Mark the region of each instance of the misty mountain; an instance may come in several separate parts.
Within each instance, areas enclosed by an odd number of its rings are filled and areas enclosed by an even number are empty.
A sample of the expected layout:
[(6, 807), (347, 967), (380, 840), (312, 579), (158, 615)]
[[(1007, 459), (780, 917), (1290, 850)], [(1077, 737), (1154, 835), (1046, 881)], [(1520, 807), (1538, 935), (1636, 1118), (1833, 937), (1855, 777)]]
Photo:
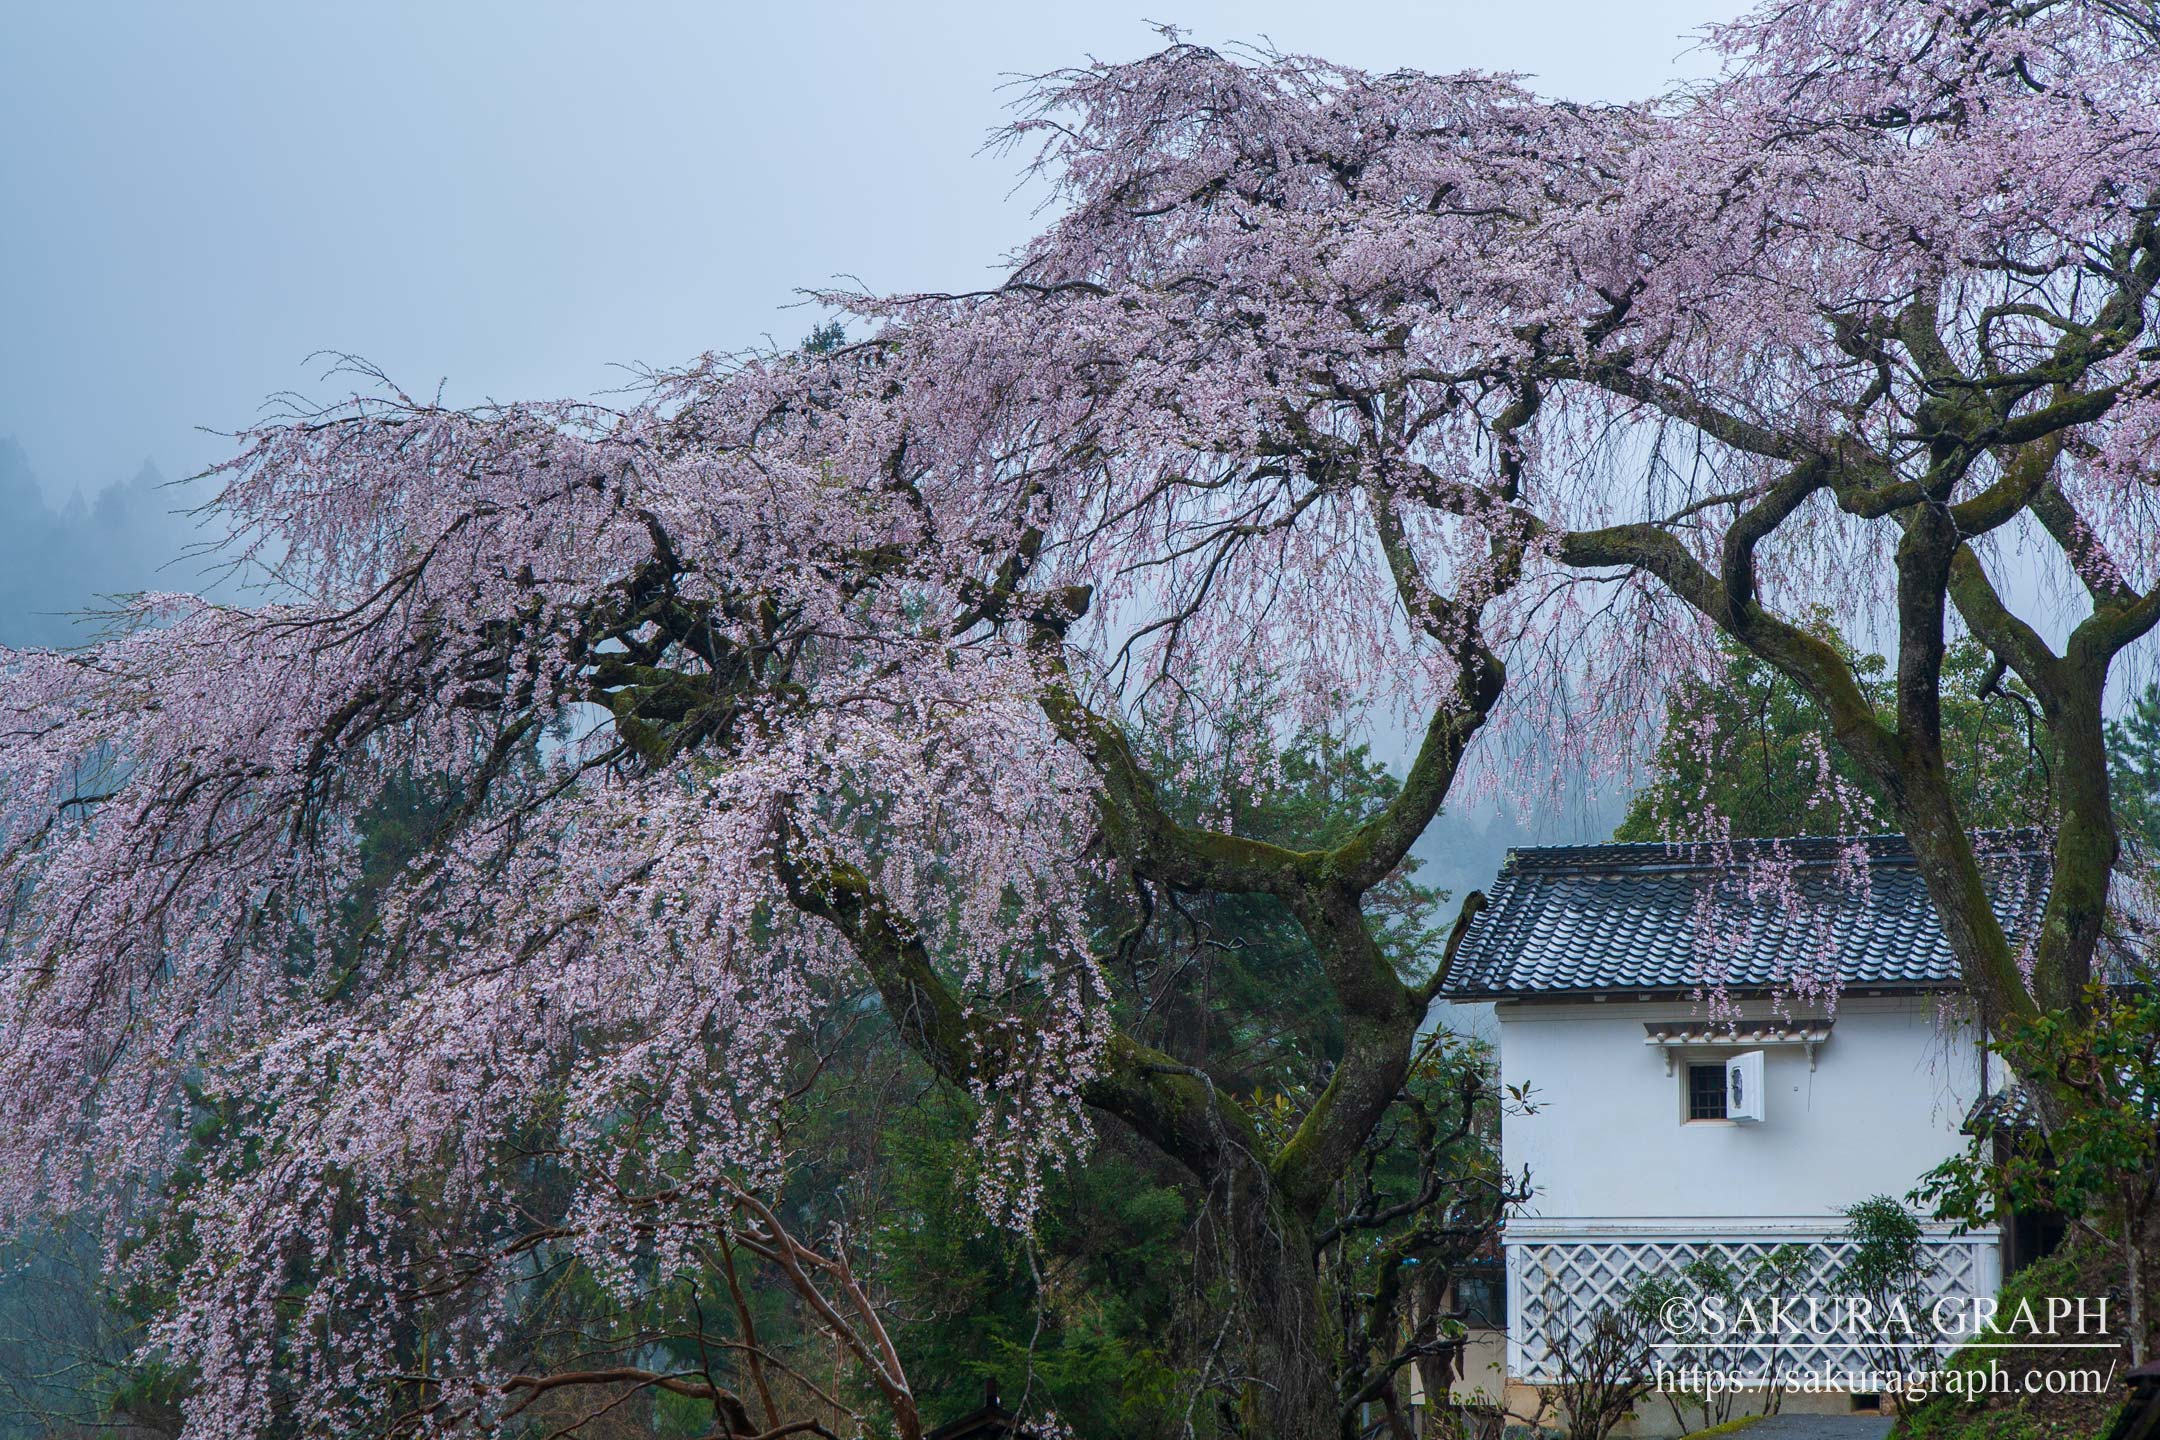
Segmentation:
[(202, 566), (184, 555), (202, 537), (196, 520), (179, 512), (193, 503), (194, 490), (171, 484), (149, 460), (130, 478), (104, 486), (87, 500), (80, 485), (66, 503), (55, 509), (20, 445), (11, 437), (0, 437), (0, 646), (70, 646), (95, 638), (98, 623), (83, 613), (102, 607), (106, 597), (151, 589), (195, 590), (207, 583)]

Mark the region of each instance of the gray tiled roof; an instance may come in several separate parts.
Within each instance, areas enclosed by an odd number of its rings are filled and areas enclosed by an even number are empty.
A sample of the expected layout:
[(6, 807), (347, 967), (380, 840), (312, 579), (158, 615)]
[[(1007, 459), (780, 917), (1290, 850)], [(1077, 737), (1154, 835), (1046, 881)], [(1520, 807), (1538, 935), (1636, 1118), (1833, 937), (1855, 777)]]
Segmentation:
[[(1713, 948), (1725, 948), (1722, 981), (1730, 990), (1776, 989), (1798, 965), (1812, 969), (1825, 954), (1834, 958), (1842, 987), (1955, 988), (1959, 972), (1907, 843), (1901, 835), (1741, 841), (1728, 846), (1639, 844), (1526, 848), (1511, 851), (1482, 911), (1464, 937), (1441, 992), (1451, 999), (1478, 999), (1638, 990), (1687, 991), (1714, 982)], [(2021, 830), (1975, 837), (1998, 915), (2014, 938), (2028, 933), (2046, 900), (2047, 864), (2041, 835)], [(1764, 873), (1757, 860), (1786, 864), (1798, 905), (1747, 897), (1748, 877)], [(1840, 872), (1839, 857), (1854, 846), (1865, 852), (1864, 878), (1857, 885)], [(1709, 927), (1703, 921), (1706, 895), (1717, 908)]]
[(2031, 1128), (2036, 1118), (2030, 1095), (2022, 1084), (2011, 1082), (2002, 1089), (1983, 1096), (1971, 1106), (1960, 1129), (1966, 1134), (2019, 1131)]
[[(1961, 1129), (1967, 1134), (1996, 1134), (2011, 1135), (2037, 1127), (2039, 1116), (2031, 1092), (2024, 1083), (2011, 1077), (2000, 1090), (1981, 1097), (1968, 1111)], [(2135, 1076), (2126, 1071), (2119, 1078), (2121, 1088), (2116, 1092), (2119, 1096), (2133, 1096), (2142, 1105), (2144, 1098)]]

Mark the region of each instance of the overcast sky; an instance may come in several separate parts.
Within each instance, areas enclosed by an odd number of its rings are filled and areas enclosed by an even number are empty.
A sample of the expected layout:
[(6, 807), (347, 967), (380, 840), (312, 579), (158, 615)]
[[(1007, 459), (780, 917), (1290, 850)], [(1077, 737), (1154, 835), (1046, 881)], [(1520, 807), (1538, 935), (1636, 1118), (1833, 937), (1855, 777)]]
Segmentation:
[(590, 394), (620, 382), (611, 365), (679, 363), (705, 350), (800, 339), (813, 318), (790, 308), (796, 289), (850, 273), (876, 289), (951, 287), (976, 282), (1032, 225), (1013, 157), (980, 153), (1014, 74), (1142, 53), (1162, 42), (1146, 21), (1174, 21), (1205, 43), (1260, 40), (1372, 68), (1524, 70), (1548, 93), (1607, 100), (1643, 95), (1703, 65), (1689, 35), (1735, 6), (1682, 0), (1533, 0), (1517, 4), (1324, 3), (796, 4), (70, 4), (0, 0), (0, 437), (12, 435), (50, 496), (97, 490), (152, 460), (173, 476), (221, 456), (214, 430), (244, 424), (274, 390), (332, 393), (304, 357), (327, 348), (366, 355), (411, 390), (447, 381), (452, 399)]

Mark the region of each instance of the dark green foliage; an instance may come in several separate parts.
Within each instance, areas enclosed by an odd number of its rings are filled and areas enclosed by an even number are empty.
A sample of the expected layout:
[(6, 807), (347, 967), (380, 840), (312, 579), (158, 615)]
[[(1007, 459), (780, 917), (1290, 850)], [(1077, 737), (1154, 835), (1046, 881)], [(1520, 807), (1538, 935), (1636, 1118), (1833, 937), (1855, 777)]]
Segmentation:
[[(1184, 896), (1166, 893), (1147, 896), (1151, 925), (1137, 942), (1114, 947), (1122, 1023), (1136, 1037), (1208, 1069), (1215, 1080), (1256, 1105), (1273, 1105), (1277, 1095), (1304, 1095), (1341, 1055), (1340, 1017), (1309, 939), (1281, 901), (1265, 895), (1215, 894)], [(1396, 796), (1399, 782), (1365, 747), (1315, 729), (1277, 739), (1270, 714), (1248, 711), (1201, 735), (1171, 732), (1148, 760), (1152, 772), (1183, 781), (1164, 801), (1176, 819), (1295, 850), (1320, 850), (1339, 843)], [(1404, 978), (1415, 977), (1440, 953), (1434, 913), (1447, 895), (1416, 883), (1415, 858), (1365, 898), (1384, 950)], [(1225, 772), (1235, 765), (1250, 773), (1245, 784)]]
[(2124, 839), (2142, 846), (2148, 855), (2160, 854), (2160, 682), (2152, 682), (2141, 691), (2122, 718), (2109, 723), (2107, 731), (2110, 770), (2113, 783), (2116, 817)]
[[(1710, 815), (1725, 817), (1734, 837), (1841, 834), (1896, 829), (1889, 804), (1837, 743), (1825, 716), (1791, 681), (1756, 657), (1728, 643), (1725, 671), (1718, 683), (1684, 680), (1669, 698), (1666, 731), (1653, 759), (1653, 780), (1635, 798), (1613, 838), (1624, 841), (1696, 838)], [(2044, 814), (2049, 760), (2032, 700), (2012, 678), (2001, 675), (1978, 645), (1959, 641), (1946, 654), (1942, 687), (1944, 744), (1949, 773), (1964, 820), (1973, 829), (2031, 824)], [(1884, 657), (1848, 653), (1863, 690), (1887, 724), (1895, 721), (1892, 683)]]
[[(1942, 1359), (1942, 1368), (1963, 1378), (1950, 1382), (1900, 1415), (1892, 1440), (2092, 1440), (2105, 1434), (2119, 1401), (2120, 1389), (2085, 1395), (2025, 1395), (2023, 1378), (2032, 1371), (2080, 1367), (2093, 1363), (2055, 1350), (2029, 1350), (2020, 1345), (2018, 1335), (1997, 1328)], [(2050, 1300), (2109, 1294), (2119, 1290), (2120, 1270), (2089, 1244), (2075, 1242), (2028, 1266), (2009, 1279), (1998, 1295), (1998, 1314), (2010, 1318), (2029, 1305), (2034, 1315), (2046, 1316)], [(1992, 1393), (2000, 1385), (2007, 1393)]]
[(58, 1223), (29, 1231), (0, 1249), (0, 1440), (25, 1440), (72, 1427), (85, 1431), (109, 1418), (115, 1387), (129, 1400), (150, 1399), (150, 1377), (131, 1377), (126, 1359), (138, 1339), (100, 1272), (98, 1235), (88, 1226)]
[(2005, 1061), (2029, 1086), (2044, 1087), (2053, 1110), (2043, 1131), (1993, 1115), (1975, 1126), (1967, 1149), (1930, 1172), (1916, 1193), (1945, 1217), (1979, 1226), (2012, 1209), (2053, 1210), (2122, 1264), (2135, 1355), (2147, 1359), (2145, 1340), (2160, 1320), (2160, 1288), (2151, 1272), (2155, 1229), (2160, 1222), (2160, 995), (2150, 985), (2112, 990), (2090, 986), (2082, 1015), (2054, 1012), (2002, 1026), (1995, 1045)]
[[(1905, 1375), (1932, 1363), (1935, 1354), (1927, 1347), (1934, 1337), (1928, 1326), (1928, 1282), (1934, 1266), (1922, 1242), (1924, 1231), (1918, 1218), (1895, 1198), (1879, 1194), (1843, 1209), (1848, 1222), (1842, 1236), (1853, 1246), (1838, 1275), (1838, 1292), (1867, 1302), (1880, 1330), (1861, 1346), (1871, 1368), (1883, 1375)], [(1907, 1324), (1892, 1324), (1892, 1316), (1903, 1316)]]
[(1052, 1409), (1081, 1435), (1141, 1437), (1175, 1435), (1192, 1386), (1176, 1355), (1190, 1340), (1183, 1304), (1193, 1285), (1192, 1205), (1159, 1160), (1115, 1131), (1105, 1134), (1084, 1168), (1054, 1178), (1036, 1235), (1027, 1239), (988, 1228), (973, 1197), (972, 1117), (955, 1101), (931, 1091), (903, 1125), (884, 1135), (887, 1216), (876, 1237), (884, 1286), (903, 1321), (897, 1331), (926, 1416), (947, 1419), (980, 1405), (988, 1379), (1011, 1409), (1023, 1396)]
[[(1108, 1121), (1085, 1167), (1052, 1180), (1039, 1230), (1027, 1240), (988, 1230), (973, 1197), (972, 1113), (926, 1086), (902, 1124), (881, 1129), (879, 1268), (902, 1323), (896, 1331), (929, 1418), (948, 1418), (979, 1405), (988, 1378), (1011, 1407), (1023, 1397), (1046, 1404), (1080, 1436), (1106, 1439), (1218, 1433), (1223, 1421), (1219, 1376), (1231, 1310), (1206, 1200), (1189, 1174)], [(1163, 893), (1143, 894), (1138, 912), (1106, 897), (1101, 914), (1114, 1001), (1127, 1032), (1197, 1067), (1252, 1115), (1263, 1137), (1279, 1142), (1290, 1133), (1342, 1052), (1341, 1020), (1309, 940), (1282, 903), (1267, 896)], [(1165, 804), (1181, 820), (1302, 851), (1337, 843), (1396, 794), (1397, 781), (1365, 748), (1316, 730), (1279, 735), (1265, 715), (1243, 714), (1202, 734), (1159, 730), (1148, 767), (1168, 781)], [(1389, 1118), (1342, 1199), (1347, 1210), (1377, 1211), (1414, 1192), (1432, 1168), (1463, 1184), (1466, 1196), (1448, 1215), (1459, 1224), (1501, 1188), (1484, 1085), (1490, 1057), (1481, 1047), (1436, 1035), (1413, 1067), (1403, 1108)], [(1412, 1225), (1352, 1226), (1331, 1242), (1345, 1340), (1359, 1344), (1371, 1299), (1444, 1278), (1452, 1253)], [(1368, 898), (1385, 952), (1403, 975), (1419, 974), (1439, 951), (1431, 913), (1441, 896), (1402, 873)], [(1466, 1083), (1478, 1114), (1463, 1134), (1451, 1130)], [(1201, 796), (1227, 802), (1201, 813)]]

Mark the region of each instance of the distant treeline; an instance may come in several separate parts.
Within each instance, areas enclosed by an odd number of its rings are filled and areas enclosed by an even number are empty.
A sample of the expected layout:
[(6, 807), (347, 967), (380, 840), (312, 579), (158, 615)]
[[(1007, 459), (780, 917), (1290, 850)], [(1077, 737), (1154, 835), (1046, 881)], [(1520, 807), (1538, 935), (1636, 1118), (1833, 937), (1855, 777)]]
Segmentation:
[(93, 638), (98, 626), (91, 614), (111, 595), (154, 589), (200, 591), (207, 581), (203, 565), (181, 558), (202, 535), (192, 518), (181, 512), (196, 503), (201, 488), (171, 484), (148, 459), (134, 476), (86, 494), (81, 487), (57, 509), (48, 499), (22, 448), (10, 437), (0, 437), (0, 645), (67, 646)]

